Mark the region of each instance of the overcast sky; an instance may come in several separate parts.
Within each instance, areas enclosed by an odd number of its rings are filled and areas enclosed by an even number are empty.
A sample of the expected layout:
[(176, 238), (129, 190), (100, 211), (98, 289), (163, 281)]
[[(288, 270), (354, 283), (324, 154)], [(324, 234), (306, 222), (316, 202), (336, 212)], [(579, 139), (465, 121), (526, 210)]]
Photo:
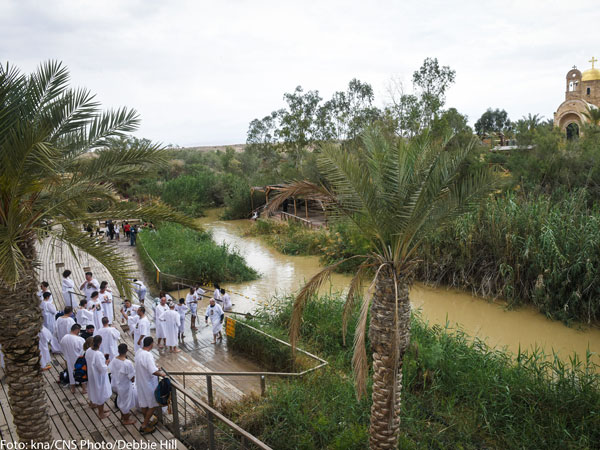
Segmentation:
[(378, 107), (386, 102), (386, 87), (392, 77), (402, 79), (409, 88), (411, 75), (426, 57), (437, 57), (440, 63), (456, 70), (456, 82), (447, 95), (447, 105), (469, 116), (471, 124), (489, 107), (505, 108), (513, 120), (532, 112), (550, 118), (564, 98), (565, 74), (574, 65), (587, 70), (591, 56), (600, 57), (600, 45), (591, 45), (597, 38), (600, 15), (598, 0), (561, 1), (549, 0), (497, 0), (342, 1), (148, 0), (54, 1), (0, 0), (0, 62), (9, 62), (30, 73), (43, 60), (60, 59), (70, 68), (73, 85), (86, 87), (97, 94), (104, 107), (130, 106), (138, 110), (143, 121), (136, 135), (169, 144), (185, 146), (244, 143), (249, 122), (283, 106), (282, 93), (292, 91), (297, 85), (318, 90), (325, 99), (337, 90), (345, 90), (348, 81), (355, 77), (374, 86)]

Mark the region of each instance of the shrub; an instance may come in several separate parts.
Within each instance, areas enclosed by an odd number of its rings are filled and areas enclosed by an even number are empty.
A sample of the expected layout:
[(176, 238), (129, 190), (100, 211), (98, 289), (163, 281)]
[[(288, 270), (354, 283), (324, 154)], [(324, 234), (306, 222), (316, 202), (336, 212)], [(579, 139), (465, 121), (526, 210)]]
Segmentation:
[[(145, 249), (164, 274), (169, 274), (187, 279), (205, 283), (225, 281), (240, 282), (255, 279), (258, 275), (256, 271), (247, 266), (243, 258), (234, 250), (223, 244), (219, 245), (214, 242), (210, 233), (187, 229), (175, 224), (161, 224), (156, 232), (144, 230), (138, 235), (139, 242), (143, 248), (139, 251), (144, 267), (148, 272), (153, 274), (150, 278), (154, 279), (155, 270), (144, 250)], [(158, 286), (163, 289), (168, 289), (173, 287), (174, 278), (163, 275)]]

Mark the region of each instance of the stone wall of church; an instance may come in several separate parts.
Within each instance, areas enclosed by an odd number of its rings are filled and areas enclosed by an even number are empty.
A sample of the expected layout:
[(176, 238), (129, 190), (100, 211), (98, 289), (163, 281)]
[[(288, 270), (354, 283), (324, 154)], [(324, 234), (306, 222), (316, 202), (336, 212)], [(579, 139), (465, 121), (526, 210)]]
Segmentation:
[[(600, 107), (600, 80), (594, 80), (592, 81), (586, 81), (582, 82), (581, 89), (581, 99)], [(588, 87), (590, 90), (590, 95), (587, 94)]]

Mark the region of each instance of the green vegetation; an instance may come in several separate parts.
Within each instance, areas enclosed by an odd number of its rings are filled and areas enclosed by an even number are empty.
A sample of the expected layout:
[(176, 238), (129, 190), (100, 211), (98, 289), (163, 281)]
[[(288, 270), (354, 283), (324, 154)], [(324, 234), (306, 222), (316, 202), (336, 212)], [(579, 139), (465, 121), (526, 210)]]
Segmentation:
[(466, 214), (458, 218), (450, 230), (433, 232), (420, 252), (423, 262), (419, 267), (418, 278), (427, 281), (470, 288), (481, 295), (502, 297), (514, 303), (530, 303), (549, 316), (559, 320), (597, 321), (600, 317), (600, 278), (597, 269), (600, 265), (600, 210), (597, 205), (589, 207), (587, 191), (579, 190), (566, 195), (559, 193), (553, 196), (506, 193), (486, 203), (479, 212)]
[[(150, 279), (155, 279), (155, 269), (148, 255), (154, 260), (162, 272), (198, 282), (209, 283), (228, 281), (236, 282), (253, 280), (258, 277), (257, 272), (247, 266), (243, 258), (234, 250), (225, 245), (217, 245), (212, 239), (211, 234), (204, 231), (198, 231), (190, 230), (174, 224), (161, 224), (156, 232), (145, 229), (140, 232), (137, 243), (145, 249), (138, 252)], [(159, 285), (161, 289), (173, 289), (175, 279), (166, 275), (161, 277)]]
[[(580, 361), (574, 358), (569, 366), (538, 353), (513, 355), (490, 349), (482, 341), (469, 339), (459, 330), (426, 325), (417, 314), (412, 320), (412, 346), (404, 357), (403, 400), (400, 415), (402, 426), (399, 448), (409, 449), (450, 448), (522, 448), (529, 449), (552, 448), (597, 448), (600, 444), (600, 424), (597, 412), (600, 408), (600, 377), (597, 373), (598, 368), (589, 360)], [(324, 297), (308, 303), (301, 328), (300, 346), (330, 361), (328, 368), (298, 380), (269, 380), (266, 398), (252, 398), (227, 406), (227, 413), (241, 426), (272, 446), (283, 449), (301, 448), (364, 449), (368, 441), (369, 402), (356, 400), (350, 372), (352, 349), (343, 344), (341, 319), (344, 302), (338, 296)], [(288, 332), (292, 311), (292, 298), (282, 300), (275, 309), (264, 309), (252, 324), (274, 335), (284, 337)], [(356, 309), (351, 317), (347, 342), (352, 342), (359, 313)]]

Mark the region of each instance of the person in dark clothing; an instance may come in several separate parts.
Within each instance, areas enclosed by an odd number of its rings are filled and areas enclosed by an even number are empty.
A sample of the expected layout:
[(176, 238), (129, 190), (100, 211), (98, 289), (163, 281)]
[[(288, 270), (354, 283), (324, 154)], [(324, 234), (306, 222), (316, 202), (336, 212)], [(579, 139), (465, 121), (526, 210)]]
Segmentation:
[(94, 335), (95, 327), (95, 326), (90, 324), (88, 325), (87, 325), (85, 330), (81, 330), (80, 335), (84, 340), (86, 340)]

